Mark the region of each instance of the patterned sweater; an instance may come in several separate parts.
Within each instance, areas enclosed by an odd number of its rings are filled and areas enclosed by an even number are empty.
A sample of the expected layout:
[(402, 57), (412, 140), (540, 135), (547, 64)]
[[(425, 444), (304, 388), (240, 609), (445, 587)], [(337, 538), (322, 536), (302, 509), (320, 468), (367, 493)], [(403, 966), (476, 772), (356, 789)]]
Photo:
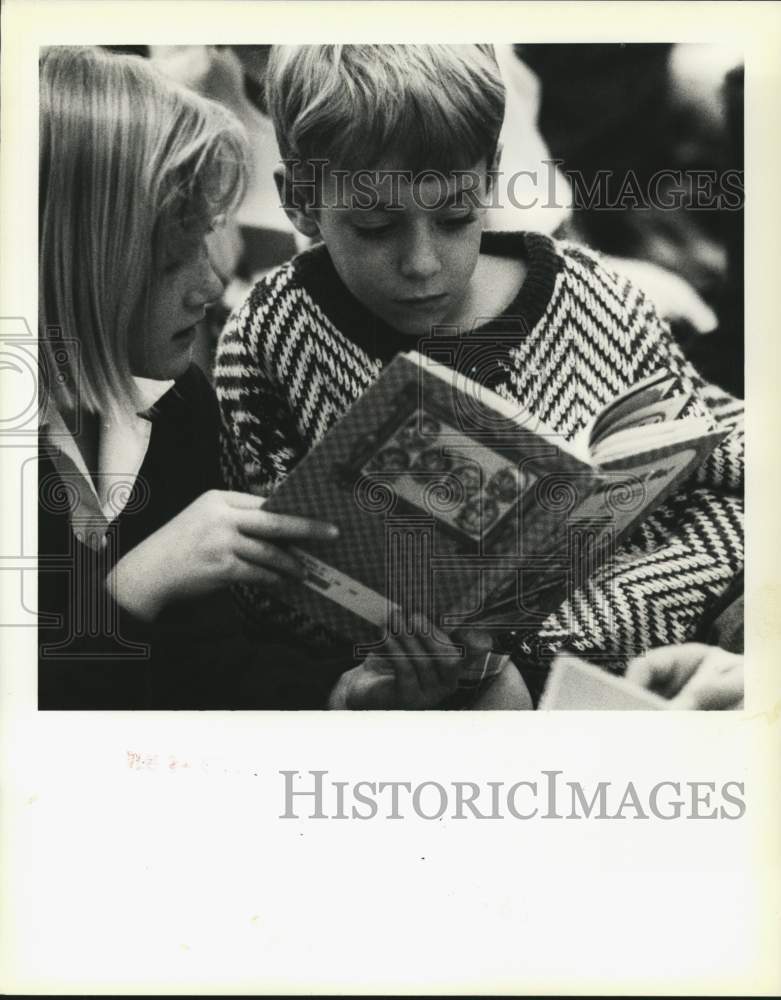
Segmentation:
[[(743, 444), (741, 403), (702, 380), (684, 358), (646, 296), (626, 280), (605, 269), (593, 251), (536, 234), (484, 233), (481, 252), (524, 259), (528, 274), (517, 297), (501, 317), (479, 327), (479, 335), (496, 335), (495, 366), (480, 378), (508, 399), (519, 399), (555, 431), (571, 440), (596, 412), (622, 390), (661, 367), (669, 367), (696, 396), (695, 406), (732, 431), (684, 486), (642, 524), (589, 581), (536, 629), (510, 633), (514, 660), (543, 672), (553, 653), (565, 647), (620, 671), (628, 658), (644, 649), (691, 639), (703, 615), (741, 570), (743, 557), (742, 500)], [(352, 297), (340, 280), (323, 245), (303, 253), (261, 279), (224, 329), (217, 353), (216, 386), (223, 416), (226, 475), (234, 488), (267, 495), (365, 389), (394, 354), (416, 344), (385, 325)], [(273, 608), (256, 594), (243, 593), (246, 612), (268, 616)]]

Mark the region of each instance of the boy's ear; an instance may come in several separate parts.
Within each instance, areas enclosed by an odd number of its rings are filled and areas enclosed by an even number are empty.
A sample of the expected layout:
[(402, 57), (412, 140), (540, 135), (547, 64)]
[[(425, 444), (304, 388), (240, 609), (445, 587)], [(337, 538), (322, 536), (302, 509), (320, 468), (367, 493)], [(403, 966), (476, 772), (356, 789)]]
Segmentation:
[(300, 233), (310, 238), (320, 238), (319, 228), (313, 209), (301, 198), (301, 192), (293, 192), (289, 173), (282, 163), (274, 168), (274, 178), (282, 206), (289, 220)]
[(502, 147), (501, 142), (497, 142), (496, 148), (490, 163), (489, 162), (487, 172), (488, 185), (489, 191), (492, 187), (496, 180), (495, 174), (499, 171), (500, 161), (501, 163)]

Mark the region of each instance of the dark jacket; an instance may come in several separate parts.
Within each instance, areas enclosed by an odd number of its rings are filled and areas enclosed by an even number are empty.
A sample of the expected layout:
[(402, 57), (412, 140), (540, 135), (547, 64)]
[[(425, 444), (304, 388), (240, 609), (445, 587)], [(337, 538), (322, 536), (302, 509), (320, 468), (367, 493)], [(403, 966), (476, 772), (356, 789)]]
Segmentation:
[(170, 605), (153, 625), (140, 622), (110, 599), (103, 582), (114, 563), (206, 491), (221, 486), (219, 467), (219, 416), (213, 391), (201, 371), (194, 364), (155, 406), (148, 450), (123, 512), (106, 528), (104, 542), (91, 529), (78, 495), (80, 474), (60, 456), (55, 465), (51, 443), (42, 440), (39, 457), (39, 636), (38, 699), (39, 709), (183, 709), (324, 708), (329, 691), (341, 671), (352, 665), (347, 655), (322, 662), (292, 646), (259, 642), (244, 635), (241, 621), (228, 592)]

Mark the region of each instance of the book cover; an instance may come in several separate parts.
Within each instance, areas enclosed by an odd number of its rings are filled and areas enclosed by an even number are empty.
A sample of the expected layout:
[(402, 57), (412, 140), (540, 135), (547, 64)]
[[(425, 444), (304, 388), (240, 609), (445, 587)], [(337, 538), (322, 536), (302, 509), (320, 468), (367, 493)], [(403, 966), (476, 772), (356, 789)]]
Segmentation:
[[(267, 500), (267, 510), (330, 520), (340, 528), (339, 542), (294, 550), (309, 570), (305, 586), (283, 585), (281, 597), (306, 614), (359, 644), (359, 656), (375, 649), (413, 613), (422, 614), (446, 631), (468, 624), (499, 629), (540, 622), (609, 555), (619, 538), (698, 465), (721, 437), (697, 420), (670, 435), (670, 423), (660, 430), (647, 415), (648, 406), (660, 410), (660, 400), (672, 387), (663, 372), (650, 378), (643, 391), (629, 390), (625, 405), (607, 407), (592, 425), (599, 433), (593, 452), (611, 457), (602, 467), (593, 464), (588, 436), (574, 445), (547, 428), (524, 408), (421, 354), (410, 352), (397, 356), (375, 382)], [(631, 397), (636, 397), (639, 426), (631, 426)], [(611, 408), (618, 426), (611, 435)]]

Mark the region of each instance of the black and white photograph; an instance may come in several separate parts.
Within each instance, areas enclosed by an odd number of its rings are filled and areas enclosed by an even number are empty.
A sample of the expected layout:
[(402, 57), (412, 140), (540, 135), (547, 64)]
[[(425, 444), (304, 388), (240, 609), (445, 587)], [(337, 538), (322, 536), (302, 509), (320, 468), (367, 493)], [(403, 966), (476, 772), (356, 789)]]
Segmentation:
[[(584, 659), (683, 708), (730, 709), (742, 704), (743, 494), (743, 69), (741, 53), (716, 46), (648, 44), (506, 45), (47, 46), (40, 59), (39, 333), (46, 378), (39, 473), (40, 709), (536, 709), (556, 656)], [(368, 453), (341, 469), (346, 448)]]
[[(772, 261), (778, 246), (777, 194), (779, 69), (768, 54), (781, 37), (781, 5), (649, 4), (632, 4), (42, 3), (8, 0), (3, 57), (3, 208), (8, 213), (0, 335), (4, 480), (2, 773), (10, 808), (1, 834), (13, 867), (0, 911), (19, 928), (7, 946), (9, 992), (378, 993), (770, 995), (781, 982), (778, 956), (766, 945), (778, 923), (777, 801), (778, 685), (768, 667), (778, 643), (774, 510), (778, 473)], [(81, 893), (85, 939), (57, 930)], [(476, 939), (476, 955), (459, 954), (463, 935)], [(330, 906), (334, 926), (312, 941)], [(46, 941), (37, 972), (28, 949)], [(295, 961), (299, 925), (311, 937)]]

